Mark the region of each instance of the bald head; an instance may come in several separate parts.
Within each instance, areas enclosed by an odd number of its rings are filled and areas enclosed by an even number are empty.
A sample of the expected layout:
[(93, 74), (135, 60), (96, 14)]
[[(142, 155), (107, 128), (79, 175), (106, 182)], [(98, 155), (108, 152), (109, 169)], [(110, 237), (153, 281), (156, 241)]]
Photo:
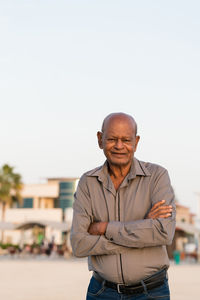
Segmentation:
[(135, 130), (135, 135), (137, 135), (137, 124), (132, 116), (124, 113), (118, 112), (120, 113), (112, 113), (105, 117), (105, 118), (102, 125), (102, 132), (106, 132), (105, 131), (107, 127), (110, 123), (110, 122), (115, 121), (115, 120), (120, 122), (122, 121), (129, 122), (132, 127), (133, 125), (134, 132)]

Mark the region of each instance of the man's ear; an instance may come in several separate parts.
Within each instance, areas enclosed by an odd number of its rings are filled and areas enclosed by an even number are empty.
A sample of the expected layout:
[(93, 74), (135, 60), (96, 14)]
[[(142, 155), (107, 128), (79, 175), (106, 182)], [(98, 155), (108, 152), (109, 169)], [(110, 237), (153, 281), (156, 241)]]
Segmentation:
[(134, 152), (136, 152), (138, 143), (140, 139), (140, 136), (136, 136), (135, 147), (134, 148)]
[(98, 131), (97, 134), (98, 142), (100, 150), (101, 149), (103, 149), (102, 136), (102, 132)]

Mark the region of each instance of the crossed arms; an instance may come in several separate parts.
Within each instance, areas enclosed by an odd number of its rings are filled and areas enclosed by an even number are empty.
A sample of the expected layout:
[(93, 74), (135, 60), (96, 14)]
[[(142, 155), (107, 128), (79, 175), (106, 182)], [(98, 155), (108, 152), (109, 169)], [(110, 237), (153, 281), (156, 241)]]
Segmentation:
[[(171, 244), (173, 238), (175, 227), (175, 214), (174, 195), (172, 190), (167, 172), (163, 172), (160, 180), (164, 179), (164, 182), (168, 181), (168, 184), (162, 185), (162, 181), (161, 183), (162, 191), (158, 193), (159, 185), (155, 188), (152, 198), (154, 204), (148, 213), (145, 219), (128, 222), (113, 221), (109, 222), (93, 222), (93, 216), (90, 196), (85, 182), (80, 181), (75, 197), (73, 223), (71, 233), (71, 242), (74, 255), (78, 257), (83, 257), (93, 255), (105, 255), (125, 253), (131, 248), (139, 248), (157, 246)], [(166, 200), (159, 201), (164, 198)]]
[[(152, 219), (163, 218), (167, 218), (171, 216), (172, 212), (172, 205), (164, 205), (166, 201), (165, 200), (161, 200), (153, 205), (153, 206), (148, 214), (145, 219)], [(108, 222), (95, 222), (91, 223), (88, 229), (89, 234), (94, 235), (103, 235), (107, 232), (106, 231), (108, 224)]]

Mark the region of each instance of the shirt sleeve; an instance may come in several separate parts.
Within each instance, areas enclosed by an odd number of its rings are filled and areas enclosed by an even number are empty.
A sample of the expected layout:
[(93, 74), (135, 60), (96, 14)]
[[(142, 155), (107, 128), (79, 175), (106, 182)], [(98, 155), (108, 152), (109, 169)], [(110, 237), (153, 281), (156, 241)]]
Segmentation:
[(77, 190), (75, 194), (75, 199), (73, 207), (73, 217), (71, 233), (71, 242), (73, 254), (78, 257), (84, 257), (92, 255), (101, 255), (118, 254), (127, 251), (127, 248), (116, 244), (112, 242), (103, 235), (90, 235), (88, 232), (89, 225), (93, 222), (92, 208), (91, 201), (85, 180), (80, 180)]
[(172, 243), (173, 238), (175, 230), (175, 207), (174, 194), (167, 171), (163, 168), (154, 176), (153, 183), (151, 183), (152, 188), (151, 195), (151, 200), (152, 206), (156, 203), (162, 200), (166, 200), (166, 205), (172, 205), (173, 210), (171, 217), (166, 218), (150, 219), (146, 219), (138, 220), (130, 222), (121, 222), (115, 221), (109, 222), (107, 228), (105, 236), (109, 240), (119, 245), (128, 247), (139, 248), (155, 246), (168, 245)]

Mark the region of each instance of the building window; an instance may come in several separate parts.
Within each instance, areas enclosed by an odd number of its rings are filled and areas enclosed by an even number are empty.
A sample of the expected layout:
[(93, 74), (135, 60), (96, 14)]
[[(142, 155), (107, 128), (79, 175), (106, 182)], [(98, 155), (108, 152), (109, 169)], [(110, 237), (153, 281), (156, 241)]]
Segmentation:
[(74, 199), (75, 185), (75, 181), (71, 182), (60, 182), (59, 185), (59, 207), (63, 209), (64, 211), (67, 208), (72, 207), (72, 206)]
[(23, 201), (23, 208), (33, 208), (33, 198), (24, 198)]

